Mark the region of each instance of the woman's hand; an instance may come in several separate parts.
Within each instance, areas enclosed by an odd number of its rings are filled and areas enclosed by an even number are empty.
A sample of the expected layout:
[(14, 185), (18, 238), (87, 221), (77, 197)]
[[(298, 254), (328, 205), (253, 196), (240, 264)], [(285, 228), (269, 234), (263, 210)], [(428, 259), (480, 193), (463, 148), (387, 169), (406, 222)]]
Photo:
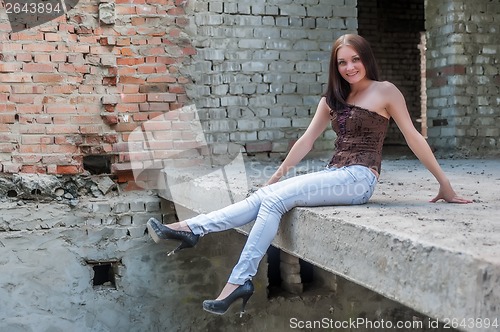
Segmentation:
[(438, 193), (436, 197), (429, 201), (433, 203), (434, 203), (442, 199), (449, 203), (454, 203), (463, 204), (472, 203), (472, 200), (469, 200), (458, 196), (450, 185), (444, 185), (446, 186), (441, 185)]
[(267, 186), (270, 185), (279, 181), (281, 177), (275, 173), (263, 186)]

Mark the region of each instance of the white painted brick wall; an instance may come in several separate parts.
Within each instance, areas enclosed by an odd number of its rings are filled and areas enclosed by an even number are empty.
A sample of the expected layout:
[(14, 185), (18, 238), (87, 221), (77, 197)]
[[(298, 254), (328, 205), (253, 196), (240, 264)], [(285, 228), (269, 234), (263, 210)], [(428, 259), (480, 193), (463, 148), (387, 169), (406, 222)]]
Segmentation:
[[(498, 67), (498, 55), (500, 48), (498, 41), (498, 19), (500, 11), (500, 3), (483, 0), (476, 1), (465, 6), (463, 1), (450, 0), (445, 2), (428, 2), (426, 9), (427, 59), (428, 78), (427, 83), (427, 113), (429, 142), (438, 149), (445, 150), (463, 151), (468, 154), (498, 154), (500, 143), (498, 121), (500, 110)], [(433, 126), (435, 120), (448, 119), (447, 126)], [(455, 72), (448, 68), (457, 68)]]
[[(194, 57), (194, 66), (187, 68), (195, 84), (188, 89), (191, 98), (196, 104), (200, 112), (200, 119), (208, 123), (203, 125), (210, 140), (227, 138), (242, 145), (257, 141), (272, 141), (272, 152), (285, 153), (290, 143), (298, 138), (304, 131), (311, 119), (326, 83), (330, 48), (336, 37), (344, 33), (356, 31), (356, 0), (342, 0), (256, 0), (248, 3), (237, 0), (221, 1), (196, 0), (192, 7), (195, 25), (192, 38), (198, 52)], [(332, 145), (331, 134), (325, 134), (325, 139)]]

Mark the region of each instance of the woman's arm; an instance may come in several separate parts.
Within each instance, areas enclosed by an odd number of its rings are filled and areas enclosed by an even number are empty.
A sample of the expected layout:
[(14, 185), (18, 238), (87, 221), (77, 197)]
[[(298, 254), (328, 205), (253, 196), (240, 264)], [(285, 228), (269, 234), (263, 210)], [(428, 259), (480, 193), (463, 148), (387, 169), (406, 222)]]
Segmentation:
[(316, 112), (312, 120), (304, 134), (298, 139), (289, 152), (287, 156), (278, 169), (265, 184), (268, 185), (277, 182), (283, 176), (293, 167), (303, 159), (312, 148), (314, 143), (316, 140), (326, 128), (330, 121), (329, 107), (326, 103), (326, 99), (323, 97), (318, 104)]
[(400, 91), (392, 83), (384, 82), (383, 94), (387, 97), (388, 103), (386, 109), (390, 115), (395, 121), (397, 125), (403, 134), (408, 145), (412, 151), (422, 163), (434, 176), (440, 185), (439, 193), (429, 202), (435, 202), (443, 198), (446, 202), (459, 203), (470, 203), (471, 201), (457, 196), (452, 187), (450, 182), (437, 161), (427, 142), (424, 138), (416, 129), (413, 124), (409, 115), (404, 97)]

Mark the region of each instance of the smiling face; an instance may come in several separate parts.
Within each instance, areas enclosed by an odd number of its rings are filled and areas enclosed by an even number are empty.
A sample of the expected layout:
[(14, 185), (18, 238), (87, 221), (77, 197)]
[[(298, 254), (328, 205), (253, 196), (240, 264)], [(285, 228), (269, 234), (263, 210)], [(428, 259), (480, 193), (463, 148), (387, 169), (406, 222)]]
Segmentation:
[(347, 45), (343, 45), (338, 49), (337, 54), (337, 67), (340, 74), (349, 84), (354, 84), (366, 79), (366, 70), (357, 51), (351, 46)]
[(327, 90), (325, 95), (328, 106), (332, 109), (342, 109), (347, 104), (347, 100), (354, 85), (361, 88), (364, 83), (370, 83), (370, 81), (379, 81), (379, 75), (374, 55), (367, 40), (356, 34), (346, 34), (339, 37), (332, 45), (330, 59)]

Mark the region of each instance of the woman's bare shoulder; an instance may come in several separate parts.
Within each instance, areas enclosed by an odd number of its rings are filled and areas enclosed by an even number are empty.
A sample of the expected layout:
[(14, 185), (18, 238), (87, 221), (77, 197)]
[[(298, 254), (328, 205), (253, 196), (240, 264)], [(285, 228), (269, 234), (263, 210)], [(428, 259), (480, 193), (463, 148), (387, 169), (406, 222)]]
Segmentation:
[(376, 83), (375, 81), (375, 86), (379, 91), (384, 93), (393, 92), (399, 91), (399, 90), (396, 86), (396, 85), (389, 81), (377, 81)]
[(399, 102), (404, 99), (403, 95), (399, 88), (394, 84), (392, 82), (386, 81), (379, 81), (381, 82), (376, 82), (376, 88), (377, 94), (381, 95), (379, 96), (384, 96), (385, 102), (389, 103), (398, 102)]
[(331, 110), (331, 109), (327, 102), (326, 97), (322, 96), (318, 104), (318, 110), (325, 112), (330, 112)]

